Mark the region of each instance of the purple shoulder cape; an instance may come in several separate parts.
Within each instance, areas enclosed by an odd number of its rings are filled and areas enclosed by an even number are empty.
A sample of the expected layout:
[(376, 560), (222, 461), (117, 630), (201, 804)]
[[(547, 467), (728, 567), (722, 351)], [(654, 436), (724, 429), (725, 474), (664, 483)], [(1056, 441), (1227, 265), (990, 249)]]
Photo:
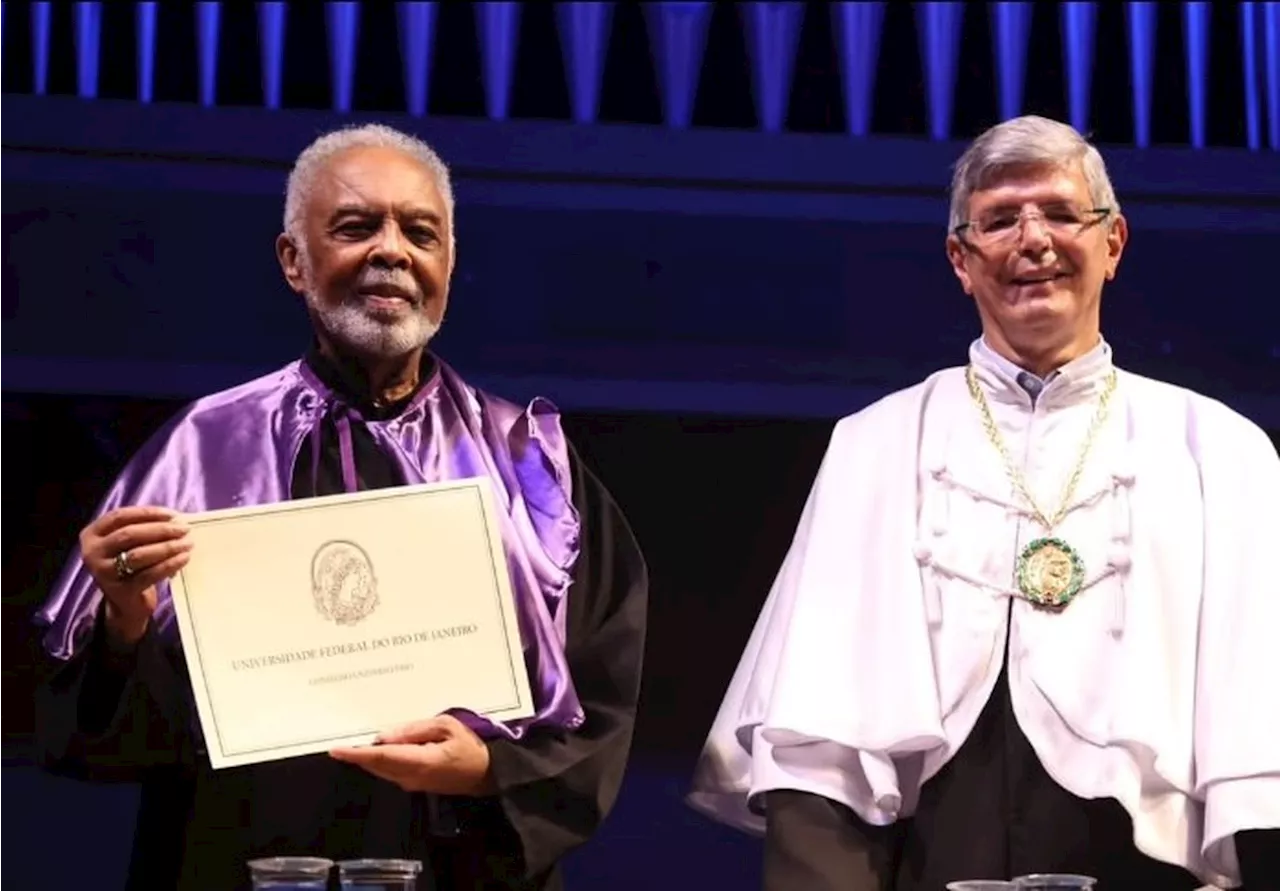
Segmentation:
[[(123, 505), (160, 505), (185, 513), (275, 503), (289, 499), (295, 463), (304, 444), (314, 442), (322, 418), (332, 413), (343, 445), (349, 444), (348, 423), (364, 423), (383, 452), (392, 458), (408, 483), (436, 482), (487, 475), (493, 480), (536, 712), (532, 718), (499, 724), (468, 714), (462, 716), (481, 736), (519, 739), (532, 727), (577, 728), (584, 718), (564, 654), (566, 599), (579, 547), (580, 521), (572, 501), (568, 447), (555, 406), (539, 398), (524, 409), (468, 386), (439, 359), (434, 374), (400, 415), (386, 421), (364, 421), (299, 361), (254, 381), (197, 400), (157, 432), (126, 466), (98, 508), (96, 516)], [(50, 656), (68, 661), (88, 643), (102, 596), (77, 554), (71, 558), (35, 619), (46, 628), (43, 643)], [(159, 603), (154, 618), (156, 631), (177, 645), (178, 631), (167, 583), (158, 587)], [(349, 449), (344, 448), (344, 465), (349, 467)]]

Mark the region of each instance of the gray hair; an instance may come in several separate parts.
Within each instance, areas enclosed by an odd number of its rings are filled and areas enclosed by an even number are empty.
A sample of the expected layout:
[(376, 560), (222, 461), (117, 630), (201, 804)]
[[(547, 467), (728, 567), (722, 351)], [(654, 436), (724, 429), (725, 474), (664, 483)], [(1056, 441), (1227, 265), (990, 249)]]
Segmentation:
[(285, 231), (304, 255), (306, 246), (303, 225), (303, 212), (319, 174), (333, 158), (349, 150), (361, 148), (388, 148), (400, 151), (422, 164), (431, 174), (445, 204), (445, 214), (448, 225), (450, 255), (454, 253), (454, 197), (449, 170), (437, 153), (424, 141), (382, 124), (371, 123), (342, 128), (323, 135), (306, 147), (296, 159), (287, 181), (283, 222)]
[(950, 216), (948, 230), (952, 231), (968, 220), (968, 205), (973, 192), (990, 186), (1009, 168), (1027, 166), (1066, 167), (1080, 162), (1094, 207), (1112, 208), (1113, 216), (1119, 213), (1120, 207), (1101, 155), (1079, 132), (1069, 125), (1039, 116), (1030, 115), (1011, 119), (991, 127), (974, 140), (956, 164), (951, 186)]

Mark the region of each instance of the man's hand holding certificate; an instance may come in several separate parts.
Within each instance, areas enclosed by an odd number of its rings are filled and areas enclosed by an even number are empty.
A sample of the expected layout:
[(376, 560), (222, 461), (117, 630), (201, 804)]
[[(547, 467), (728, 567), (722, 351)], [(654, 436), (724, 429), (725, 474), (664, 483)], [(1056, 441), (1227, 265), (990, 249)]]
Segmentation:
[(338, 748), (330, 753), (336, 759), (359, 766), (379, 778), (396, 784), (406, 791), (459, 796), (489, 795), (496, 791), (489, 771), (490, 757), (488, 747), (471, 729), (451, 715), (441, 715), (380, 735), (372, 746)]
[(178, 521), (176, 512), (162, 507), (128, 506), (104, 514), (81, 531), (80, 541), (84, 562), (104, 596), (107, 633), (116, 645), (132, 646), (143, 636), (157, 605), (157, 583), (167, 580), (185, 566), (190, 557), (191, 543), (187, 535), (188, 527)]

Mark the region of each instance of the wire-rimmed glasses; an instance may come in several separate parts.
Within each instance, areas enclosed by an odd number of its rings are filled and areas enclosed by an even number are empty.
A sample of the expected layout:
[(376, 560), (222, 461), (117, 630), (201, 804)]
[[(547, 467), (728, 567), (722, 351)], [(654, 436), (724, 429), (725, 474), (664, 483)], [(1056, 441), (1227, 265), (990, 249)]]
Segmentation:
[(966, 236), (976, 244), (989, 246), (1018, 240), (1025, 230), (1025, 223), (1034, 220), (1054, 237), (1070, 240), (1080, 237), (1084, 231), (1111, 215), (1112, 209), (1107, 207), (1082, 208), (1069, 203), (1048, 204), (1033, 210), (1009, 207), (994, 208), (955, 227), (952, 232), (958, 236)]

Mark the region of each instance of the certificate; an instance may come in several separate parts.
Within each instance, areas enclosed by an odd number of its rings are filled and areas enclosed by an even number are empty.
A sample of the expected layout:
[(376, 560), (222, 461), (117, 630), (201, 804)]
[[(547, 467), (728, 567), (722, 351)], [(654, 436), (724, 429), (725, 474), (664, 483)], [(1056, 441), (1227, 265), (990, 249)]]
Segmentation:
[(171, 592), (198, 713), (212, 766), (217, 769), (327, 751), (334, 747), (371, 743), (378, 732), (460, 707), (500, 722), (534, 714), (494, 495), (487, 477), (403, 487), (187, 515), (193, 547), (189, 563), (171, 582)]

